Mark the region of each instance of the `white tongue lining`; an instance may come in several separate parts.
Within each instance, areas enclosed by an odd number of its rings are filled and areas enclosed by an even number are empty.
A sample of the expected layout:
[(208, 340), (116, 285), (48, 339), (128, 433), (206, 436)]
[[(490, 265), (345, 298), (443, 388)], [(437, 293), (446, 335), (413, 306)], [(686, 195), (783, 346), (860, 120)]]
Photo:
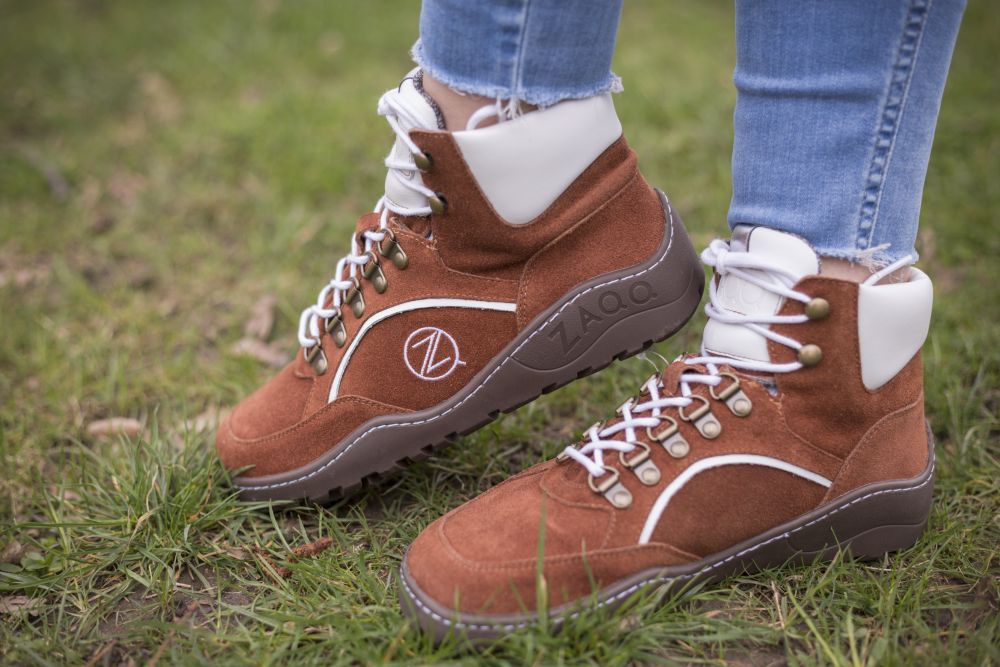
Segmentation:
[[(734, 229), (729, 252), (747, 252), (786, 270), (798, 280), (805, 276), (819, 274), (819, 259), (807, 242), (794, 235), (759, 226), (739, 225)], [(770, 362), (766, 338), (746, 326), (725, 323), (710, 319), (704, 330), (703, 341), (706, 353), (746, 360)], [(725, 274), (718, 279), (716, 306), (724, 310), (751, 316), (776, 314), (784, 301), (783, 297), (763, 289), (732, 274)], [(767, 273), (762, 271), (747, 271), (767, 280)]]
[[(434, 130), (443, 130), (441, 116), (433, 102), (422, 88), (422, 74), (420, 68), (415, 68), (406, 75), (395, 93), (413, 117), (400, 116), (396, 119), (406, 132), (416, 128)], [(427, 205), (426, 199), (419, 193), (398, 183), (391, 170), (386, 176), (385, 187), (385, 196), (392, 203), (401, 208), (418, 208)], [(397, 137), (389, 155), (390, 159), (406, 162), (413, 164), (412, 154), (404, 142)], [(403, 178), (410, 178), (414, 183), (423, 184), (420, 172), (414, 165), (413, 171), (399, 175)]]

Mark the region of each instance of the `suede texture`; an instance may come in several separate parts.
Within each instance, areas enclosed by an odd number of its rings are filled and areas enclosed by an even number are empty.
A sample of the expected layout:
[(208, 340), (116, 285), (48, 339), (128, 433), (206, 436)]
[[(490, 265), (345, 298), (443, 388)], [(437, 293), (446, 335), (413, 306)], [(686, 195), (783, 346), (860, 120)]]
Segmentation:
[[(411, 131), (415, 143), (433, 156), (433, 165), (423, 176), (429, 187), (443, 193), (449, 204), (443, 213), (425, 217), (390, 217), (390, 226), (407, 256), (408, 266), (401, 270), (386, 258), (379, 258), (389, 286), (379, 295), (368, 280), (360, 279), (366, 309), (357, 318), (346, 305), (340, 309), (349, 344), (339, 349), (325, 332), (320, 339), (328, 370), (318, 375), (299, 349), (291, 363), (267, 384), (241, 403), (220, 427), (216, 444), (223, 462), (231, 469), (253, 466), (244, 476), (253, 477), (290, 471), (320, 457), (372, 417), (433, 407), (457, 393), (515, 337), (531, 317), (550, 306), (572, 287), (597, 276), (645, 262), (656, 249), (663, 234), (663, 213), (657, 196), (638, 172), (636, 157), (623, 138), (611, 145), (532, 223), (515, 227), (502, 220), (485, 198), (449, 132)], [(457, 343), (462, 363), (445, 377), (420, 379), (406, 367), (404, 346), (412, 333), (423, 327), (437, 327), (448, 332)], [(390, 316), (372, 325), (350, 355), (335, 402), (329, 403), (332, 383), (350, 345), (369, 318), (395, 305), (428, 297), (496, 301), (512, 304), (516, 312), (436, 308)], [(369, 213), (358, 219), (356, 235), (379, 226), (379, 214)], [(443, 338), (445, 347), (431, 357), (433, 364), (446, 359), (450, 343)]]
[(927, 461), (927, 437), (925, 428), (924, 401), (922, 394), (916, 401), (889, 414), (875, 423), (848, 457), (824, 500), (831, 500), (863, 485), (887, 480), (913, 478), (925, 468)]
[[(344, 396), (289, 427), (265, 436), (246, 438), (240, 437), (233, 432), (233, 423), (239, 423), (239, 417), (230, 416), (220, 427), (218, 451), (224, 465), (232, 470), (253, 466), (241, 475), (248, 477), (257, 477), (296, 469), (318, 458), (353, 431), (358, 425), (377, 416), (402, 412), (401, 408), (386, 405), (357, 396)], [(237, 415), (243, 409), (239, 405), (233, 413)]]
[(824, 487), (786, 472), (766, 467), (740, 465), (710, 469), (694, 477), (669, 504), (661, 517), (653, 539), (668, 541), (674, 546), (701, 557), (711, 555), (784, 523), (818, 506), (826, 491)]
[[(551, 606), (578, 599), (641, 570), (691, 562), (720, 552), (803, 515), (831, 499), (869, 483), (917, 476), (927, 462), (919, 354), (884, 387), (870, 392), (861, 383), (857, 315), (857, 284), (810, 276), (794, 287), (805, 294), (826, 298), (832, 306), (829, 318), (774, 328), (794, 340), (820, 345), (825, 355), (818, 366), (772, 377), (779, 390), (774, 394), (757, 379), (725, 366), (719, 369), (740, 378), (740, 387), (753, 404), (750, 414), (738, 417), (703, 385), (691, 384), (693, 395), (705, 397), (722, 428), (718, 438), (706, 439), (674, 409), (668, 411), (691, 447), (686, 457), (675, 458), (639, 428), (633, 441), (648, 444), (661, 477), (656, 484), (645, 486), (614, 452), (605, 452), (604, 463), (618, 472), (633, 501), (621, 510), (588, 487), (586, 469), (571, 460), (547, 462), (463, 505), (432, 524), (413, 544), (406, 557), (408, 575), (420, 590), (445, 607), (464, 613), (512, 613), (535, 610), (539, 524), (544, 521), (546, 540), (542, 566)], [(730, 454), (759, 455), (790, 463), (833, 482), (830, 487), (766, 465), (722, 465), (696, 474), (670, 498), (645, 545), (638, 542), (655, 503), (670, 483), (697, 461)], [(669, 365), (660, 376), (663, 395), (678, 395), (681, 374), (707, 370), (678, 361)], [(774, 344), (770, 351), (775, 363), (793, 361), (795, 352)], [(800, 302), (785, 303), (781, 314), (801, 314)]]
[[(457, 145), (449, 133), (416, 131), (410, 134), (418, 145), (433, 156), (433, 167), (423, 175), (425, 184), (443, 196), (448, 204), (444, 214), (432, 216), (431, 225), (440, 255), (445, 264), (456, 270), (517, 280), (521, 278), (527, 262), (547, 245), (580, 222), (590, 219), (594, 213), (637, 177), (637, 159), (622, 137), (603, 152), (546, 211), (528, 224), (511, 226), (497, 214), (466, 166)], [(606, 250), (594, 241), (587, 245), (584, 255), (574, 257), (574, 261), (584, 263)], [(636, 252), (625, 258), (621, 268), (640, 263), (652, 253), (655, 243), (647, 253)], [(633, 219), (621, 219), (618, 238), (629, 238)], [(656, 207), (652, 219), (662, 225), (662, 212), (654, 195), (649, 200)]]
[[(783, 399), (783, 410), (789, 430), (808, 440), (819, 448), (841, 458), (847, 458), (875, 425), (888, 415), (911, 404), (922, 403), (923, 389), (922, 365), (919, 353), (888, 383), (874, 391), (868, 390), (862, 382), (858, 333), (858, 286), (848, 281), (815, 276), (805, 278), (796, 285), (795, 289), (812, 297), (822, 297), (830, 303), (830, 315), (825, 319), (796, 324), (774, 325), (774, 331), (804, 343), (818, 344), (823, 352), (822, 361), (814, 367), (776, 376), (775, 380)], [(911, 414), (890, 436), (910, 445), (895, 450), (903, 455), (892, 463), (899, 471), (885, 469), (888, 479), (907, 477), (906, 471), (922, 470), (927, 461), (927, 442), (922, 407)], [(796, 354), (792, 349), (769, 341), (769, 352), (775, 364), (795, 361)], [(780, 314), (801, 314), (804, 308), (801, 303), (788, 300), (781, 308)]]
[[(662, 241), (665, 230), (662, 207), (650, 186), (637, 173), (622, 189), (614, 193), (590, 215), (551, 241), (526, 263), (522, 276), (518, 304), (518, 324), (522, 328), (564, 292), (598, 274), (606, 273), (635, 264), (654, 253)], [(623, 220), (629, 221), (627, 230), (623, 229)]]
[[(473, 315), (466, 309), (436, 308), (431, 310), (411, 311), (394, 316), (390, 327), (387, 322), (372, 329), (350, 359), (340, 390), (343, 395), (378, 396), (387, 403), (413, 410), (427, 408), (447, 399), (464, 386), (509, 343), (516, 333), (515, 314), (511, 312), (478, 311)], [(423, 376), (435, 378), (429, 381), (418, 376), (424, 363), (438, 365)], [(436, 327), (451, 337), (439, 335), (436, 342), (431, 332), (425, 332), (426, 327)], [(453, 355), (457, 347), (457, 360)], [(436, 349), (428, 350), (434, 344)]]

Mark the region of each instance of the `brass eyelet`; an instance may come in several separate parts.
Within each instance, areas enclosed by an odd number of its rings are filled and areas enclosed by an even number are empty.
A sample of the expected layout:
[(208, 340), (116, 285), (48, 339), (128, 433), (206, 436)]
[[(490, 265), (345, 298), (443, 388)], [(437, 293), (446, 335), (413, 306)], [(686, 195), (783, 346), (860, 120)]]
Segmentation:
[(361, 285), (357, 277), (355, 276), (350, 279), (353, 283), (352, 287), (348, 290), (345, 296), (345, 302), (350, 305), (352, 312), (356, 318), (361, 318), (365, 310), (365, 303)]
[(369, 261), (363, 266), (362, 271), (363, 276), (372, 284), (377, 293), (381, 294), (385, 292), (387, 288), (387, 279), (385, 274), (381, 267), (378, 257), (374, 251), (370, 251), (366, 253)]
[(724, 401), (737, 392), (740, 388), (740, 379), (732, 373), (726, 371), (717, 374), (721, 378), (728, 378), (733, 381), (723, 389), (717, 392), (717, 386), (709, 386), (709, 392), (712, 398), (720, 401)]
[(402, 270), (407, 268), (408, 264), (408, 258), (397, 239), (395, 232), (389, 228), (384, 231), (385, 236), (378, 246), (379, 253), (393, 262), (396, 267)]
[(320, 341), (316, 340), (314, 345), (303, 350), (305, 358), (317, 375), (323, 375), (326, 371), (328, 366), (326, 356), (322, 348)]
[(440, 193), (434, 193), (436, 194), (428, 198), (429, 206), (433, 214), (440, 215), (444, 214), (448, 207), (447, 199)]
[(433, 159), (431, 154), (426, 151), (421, 151), (423, 152), (414, 153), (413, 158), (415, 166), (422, 172), (427, 172), (433, 167)]
[(679, 408), (679, 415), (684, 421), (691, 422), (703, 437), (707, 439), (715, 439), (722, 433), (722, 425), (718, 420), (711, 412), (708, 399), (702, 396), (694, 395), (687, 398), (696, 399), (702, 402), (702, 405), (694, 410), (690, 415), (685, 414), (683, 407)]
[(721, 372), (718, 376), (731, 378), (733, 381), (720, 391), (716, 391), (717, 387), (710, 386), (709, 391), (710, 395), (716, 400), (723, 401), (734, 415), (742, 417), (747, 416), (752, 411), (752, 401), (741, 388), (741, 383), (738, 377), (729, 372)]
[(342, 347), (346, 344), (347, 336), (346, 329), (339, 309), (334, 315), (326, 319), (324, 323), (325, 331), (331, 335), (333, 341), (338, 348)]
[(804, 310), (805, 313), (810, 320), (822, 320), (829, 316), (830, 312), (830, 305), (828, 301), (820, 297), (815, 297), (806, 303)]
[(654, 431), (654, 427), (647, 427), (646, 431), (649, 438), (654, 441), (663, 442), (678, 431), (678, 426), (676, 421), (674, 418), (667, 416), (660, 416), (661, 421), (669, 423), (666, 427), (660, 428)]
[(383, 233), (384, 235), (381, 241), (378, 242), (378, 250), (383, 257), (389, 257), (392, 251), (394, 245), (398, 244), (395, 232), (391, 228), (386, 228)]
[(659, 469), (652, 460), (648, 460), (633, 469), (633, 471), (641, 483), (647, 486), (652, 486), (659, 482), (661, 478), (661, 474)]
[(805, 367), (809, 368), (817, 366), (822, 361), (823, 355), (822, 350), (818, 345), (812, 344), (806, 344), (799, 349), (797, 357), (799, 362)]
[(690, 451), (690, 445), (679, 433), (676, 437), (672, 438), (668, 441), (663, 443), (666, 450), (673, 458), (684, 458)]
[(649, 459), (651, 452), (649, 445), (641, 442), (635, 442), (630, 444), (636, 445), (638, 451), (627, 452), (619, 451), (619, 460), (623, 467), (630, 469), (634, 468)]
[(632, 471), (642, 484), (649, 486), (657, 483), (661, 477), (659, 469), (651, 459), (651, 450), (649, 445), (641, 442), (634, 442), (639, 451), (627, 452), (619, 452), (619, 460), (623, 467)]
[(595, 483), (596, 478), (592, 475), (588, 475), (588, 486), (594, 493), (602, 494), (606, 492), (616, 484), (617, 484), (620, 478), (620, 473), (615, 469), (604, 465), (605, 471), (610, 474), (601, 477), (601, 483)]
[(588, 484), (592, 491), (603, 496), (616, 508), (623, 509), (632, 504), (632, 495), (629, 491), (620, 481), (620, 475), (616, 469), (605, 466), (603, 468), (610, 474), (602, 477), (600, 483), (595, 485), (593, 476), (588, 474)]
[(700, 401), (701, 405), (690, 414), (685, 414), (685, 407), (679, 407), (678, 412), (681, 419), (688, 422), (692, 422), (698, 420), (710, 411), (710, 405), (708, 400), (704, 396), (696, 395), (688, 396), (689, 399)]

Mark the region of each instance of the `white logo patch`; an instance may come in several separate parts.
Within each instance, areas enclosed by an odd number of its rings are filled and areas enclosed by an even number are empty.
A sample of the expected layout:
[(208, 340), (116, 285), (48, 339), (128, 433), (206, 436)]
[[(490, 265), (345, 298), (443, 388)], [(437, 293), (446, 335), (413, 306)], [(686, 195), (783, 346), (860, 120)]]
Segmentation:
[(403, 355), (407, 368), (416, 376), (426, 381), (435, 381), (447, 378), (458, 366), (466, 364), (460, 359), (458, 346), (454, 338), (444, 330), (429, 326), (414, 330), (405, 341)]

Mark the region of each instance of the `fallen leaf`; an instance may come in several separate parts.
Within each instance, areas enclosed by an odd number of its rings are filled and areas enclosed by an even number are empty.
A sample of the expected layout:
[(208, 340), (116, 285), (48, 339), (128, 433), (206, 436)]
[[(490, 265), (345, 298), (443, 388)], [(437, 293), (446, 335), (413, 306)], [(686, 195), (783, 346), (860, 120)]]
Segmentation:
[(329, 548), (333, 542), (332, 538), (328, 537), (323, 537), (311, 543), (294, 548), (292, 554), (294, 561), (302, 558), (313, 557)]
[(13, 564), (15, 565), (20, 564), (22, 558), (26, 551), (26, 549), (18, 540), (13, 540), (8, 543), (0, 554), (0, 562)]
[(274, 323), (274, 312), (277, 302), (275, 295), (266, 295), (257, 300), (251, 309), (250, 316), (244, 327), (244, 333), (246, 337), (255, 338), (261, 340), (267, 340), (271, 333)]
[(43, 600), (39, 598), (32, 598), (22, 595), (8, 596), (0, 597), (0, 614), (28, 613), (37, 616), (39, 607), (43, 605)]
[(281, 350), (260, 340), (246, 337), (240, 340), (233, 346), (232, 350), (234, 354), (249, 356), (257, 360), (272, 366), (279, 367), (284, 366), (288, 360), (287, 354)]
[(236, 560), (245, 561), (251, 558), (251, 555), (244, 549), (239, 547), (223, 546), (222, 548), (225, 553)]
[(211, 406), (195, 417), (184, 421), (181, 426), (180, 432), (189, 432), (195, 434), (207, 431), (217, 427), (230, 411), (229, 409), (220, 409), (216, 406)]
[(92, 436), (99, 437), (111, 437), (117, 435), (124, 435), (130, 438), (135, 438), (142, 430), (142, 424), (137, 419), (122, 417), (110, 417), (112, 418), (98, 420), (91, 422), (87, 427), (87, 433)]

